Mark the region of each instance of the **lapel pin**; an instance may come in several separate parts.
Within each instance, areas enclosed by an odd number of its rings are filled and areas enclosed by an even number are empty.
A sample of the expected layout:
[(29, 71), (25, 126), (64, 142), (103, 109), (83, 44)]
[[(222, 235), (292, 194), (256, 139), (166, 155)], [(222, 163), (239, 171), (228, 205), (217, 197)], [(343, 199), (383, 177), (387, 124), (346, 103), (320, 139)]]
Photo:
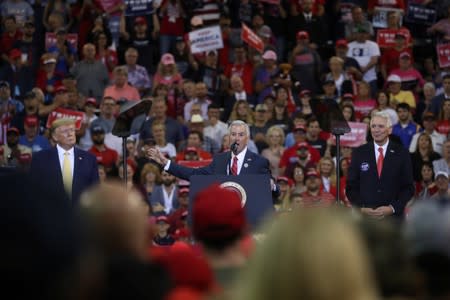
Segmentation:
[(82, 160), (82, 157), (79, 157), (79, 160)]
[(251, 161), (253, 159), (249, 158), (248, 157), (247, 161)]
[(391, 149), (390, 152), (392, 153), (396, 152), (395, 151)]
[(246, 163), (244, 163), (244, 168), (247, 168), (248, 166), (248, 164)]

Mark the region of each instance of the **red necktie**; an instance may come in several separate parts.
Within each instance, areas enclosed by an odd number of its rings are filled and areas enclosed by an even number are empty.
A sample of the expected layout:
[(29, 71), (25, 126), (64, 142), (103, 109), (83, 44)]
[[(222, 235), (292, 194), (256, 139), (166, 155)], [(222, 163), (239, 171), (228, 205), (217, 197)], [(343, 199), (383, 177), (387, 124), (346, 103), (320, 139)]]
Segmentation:
[(383, 149), (384, 148), (380, 147), (378, 149), (379, 154), (377, 162), (377, 169), (379, 177), (381, 177), (381, 173), (382, 171), (384, 158), (383, 153)]
[(237, 164), (238, 160), (237, 156), (234, 156), (233, 161), (232, 168), (231, 166), (231, 171), (232, 175), (239, 175), (237, 174), (238, 170), (238, 166)]

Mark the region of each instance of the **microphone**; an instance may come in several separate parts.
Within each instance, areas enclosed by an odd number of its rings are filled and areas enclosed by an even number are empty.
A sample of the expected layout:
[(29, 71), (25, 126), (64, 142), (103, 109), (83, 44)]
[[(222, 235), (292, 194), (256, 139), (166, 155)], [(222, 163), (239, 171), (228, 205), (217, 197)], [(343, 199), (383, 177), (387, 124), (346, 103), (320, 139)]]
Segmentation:
[(230, 149), (233, 153), (234, 154), (236, 155), (237, 153), (238, 148), (238, 144), (235, 142), (234, 142), (230, 145)]

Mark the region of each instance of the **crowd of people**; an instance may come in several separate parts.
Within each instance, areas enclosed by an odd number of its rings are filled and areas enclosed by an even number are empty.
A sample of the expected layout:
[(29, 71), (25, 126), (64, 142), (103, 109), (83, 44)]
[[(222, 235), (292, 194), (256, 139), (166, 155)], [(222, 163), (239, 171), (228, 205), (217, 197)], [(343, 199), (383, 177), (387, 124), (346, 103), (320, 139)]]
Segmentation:
[[(102, 276), (88, 276), (89, 271), (110, 273), (112, 277), (101, 280), (122, 280), (116, 272), (130, 265), (130, 276), (155, 276), (160, 297), (170, 290), (169, 281), (188, 290), (176, 290), (175, 300), (211, 292), (228, 285), (244, 265), (256, 242), (247, 236), (244, 213), (237, 208), (217, 206), (206, 201), (198, 211), (189, 209), (189, 176), (183, 166), (206, 168), (213, 161), (226, 165), (225, 153), (236, 140), (232, 125), (238, 126), (245, 142), (237, 146), (259, 155), (251, 158), (273, 177), (273, 208), (282, 220), (267, 231), (267, 242), (258, 246), (252, 266), (241, 278), (247, 284), (236, 287), (236, 299), (293, 298), (375, 298), (379, 292), (386, 297), (448, 297), (449, 291), (438, 277), (448, 279), (448, 218), (448, 210), (441, 209), (450, 195), (450, 60), (447, 47), (450, 37), (450, 1), (427, 0), (216, 0), (152, 0), (138, 4), (122, 0), (3, 0), (0, 5), (0, 168), (6, 175), (11, 170), (32, 171), (32, 177), (44, 190), (72, 194), (66, 201), (80, 206), (83, 224), (96, 230), (81, 235), (96, 252), (79, 251), (87, 262), (100, 256), (115, 259), (85, 267), (79, 293), (100, 291), (90, 290)], [(354, 210), (379, 221), (391, 214), (405, 221), (405, 237), (393, 228), (348, 222), (325, 213), (312, 216), (301, 208), (334, 206), (337, 197), (347, 213)], [(124, 152), (121, 138), (112, 133), (121, 109), (127, 105), (151, 100), (151, 110), (134, 118)], [(190, 32), (218, 25), (224, 48), (192, 53)], [(346, 121), (352, 130), (350, 139), (343, 139), (338, 150), (333, 133), (334, 121)], [(348, 270), (348, 276), (332, 277), (318, 289), (310, 290), (329, 269)], [(305, 284), (298, 287), (296, 276), (272, 281), (274, 272), (288, 276), (295, 266), (304, 273)], [(264, 47), (256, 49), (242, 38), (243, 25), (250, 28)], [(422, 245), (422, 238), (430, 233), (422, 217), (435, 218), (432, 245)], [(406, 274), (416, 267), (427, 283), (419, 286)], [(202, 197), (234, 198), (216, 186)], [(148, 270), (139, 264), (152, 257), (165, 267)], [(64, 173), (65, 155), (61, 149), (70, 150), (69, 172), (60, 176), (56, 156)], [(182, 274), (180, 266), (199, 269), (191, 281)], [(124, 178), (128, 177), (126, 195), (111, 183)], [(149, 245), (174, 247), (173, 252), (159, 252)], [(333, 239), (344, 231), (353, 232), (346, 241)], [(149, 155), (149, 149), (157, 149), (159, 165)], [(414, 17), (415, 10), (428, 14), (426, 20)], [(126, 253), (130, 261), (116, 260), (117, 253)], [(389, 277), (383, 267), (398, 273), (398, 278)], [(195, 240), (203, 249), (184, 247)], [(385, 147), (371, 154), (373, 142)], [(114, 288), (127, 290), (133, 287), (109, 283)], [(276, 252), (281, 260), (266, 264)], [(387, 258), (374, 251), (374, 241)], [(328, 257), (326, 268), (317, 256)], [(393, 251), (405, 251), (404, 257), (396, 257)], [(364, 201), (378, 194), (373, 205)], [(130, 12), (135, 4), (146, 9)], [(299, 239), (285, 239), (289, 231)], [(356, 262), (349, 266), (341, 255)], [(204, 253), (205, 261), (199, 259), (197, 251)], [(59, 176), (59, 184), (47, 180)], [(150, 219), (152, 232), (145, 232)], [(193, 259), (189, 266), (183, 256)], [(442, 242), (437, 235), (447, 234)], [(301, 261), (292, 258), (301, 253)], [(144, 288), (133, 291), (146, 294)]]

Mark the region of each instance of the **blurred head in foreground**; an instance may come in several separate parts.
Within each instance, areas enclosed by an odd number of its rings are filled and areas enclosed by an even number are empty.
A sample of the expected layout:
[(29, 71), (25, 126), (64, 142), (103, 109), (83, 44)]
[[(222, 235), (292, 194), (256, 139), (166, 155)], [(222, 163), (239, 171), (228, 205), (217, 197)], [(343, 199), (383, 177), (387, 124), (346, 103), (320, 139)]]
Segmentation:
[(251, 260), (248, 267), (238, 282), (236, 299), (283, 299), (324, 300), (345, 299), (349, 300), (376, 299), (376, 294), (371, 271), (363, 244), (356, 230), (348, 218), (335, 212), (318, 209), (313, 210), (296, 211), (276, 220), (269, 229), (267, 237), (256, 250), (255, 254)]

